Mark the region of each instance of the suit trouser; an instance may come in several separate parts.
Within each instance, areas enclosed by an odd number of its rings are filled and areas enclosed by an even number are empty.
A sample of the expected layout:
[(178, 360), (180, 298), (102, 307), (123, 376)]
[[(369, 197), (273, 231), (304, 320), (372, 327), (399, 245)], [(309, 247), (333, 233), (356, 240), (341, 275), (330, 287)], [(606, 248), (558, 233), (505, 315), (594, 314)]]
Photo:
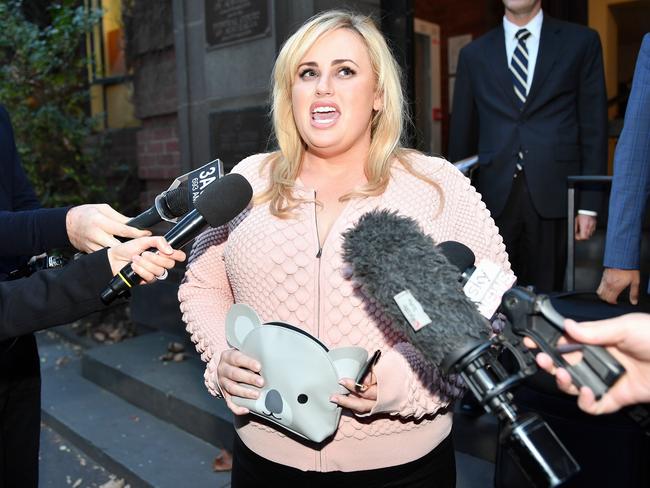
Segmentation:
[(537, 291), (544, 292), (559, 291), (563, 289), (566, 260), (566, 219), (547, 219), (540, 217), (533, 204), (526, 181), (525, 170), (518, 172), (514, 177), (511, 191), (503, 211), (495, 220), (507, 250), (512, 268), (517, 278), (517, 285), (534, 285)]
[(35, 337), (31, 334), (19, 338), (15, 343), (13, 339), (0, 342), (0, 488), (36, 488), (38, 484), (38, 460), (40, 436), (40, 410), (41, 406), (40, 395), (40, 366)]

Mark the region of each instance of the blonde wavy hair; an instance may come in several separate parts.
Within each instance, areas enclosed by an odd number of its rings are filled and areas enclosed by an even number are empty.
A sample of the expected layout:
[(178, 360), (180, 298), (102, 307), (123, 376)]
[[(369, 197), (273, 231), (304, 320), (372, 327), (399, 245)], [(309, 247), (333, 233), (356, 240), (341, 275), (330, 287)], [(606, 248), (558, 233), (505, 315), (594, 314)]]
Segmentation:
[(357, 33), (363, 40), (367, 48), (376, 80), (376, 91), (382, 95), (382, 109), (373, 113), (371, 124), (371, 143), (365, 169), (367, 184), (341, 197), (343, 201), (355, 197), (380, 195), (388, 185), (392, 163), (395, 159), (409, 172), (433, 185), (439, 193), (442, 202), (443, 194), (439, 184), (416, 172), (408, 160), (408, 152), (415, 152), (401, 146), (407, 113), (400, 75), (400, 69), (383, 36), (370, 17), (339, 10), (321, 12), (310, 19), (284, 43), (275, 63), (272, 80), (272, 118), (274, 131), (279, 149), (268, 157), (261, 170), (265, 171), (266, 166), (270, 165), (270, 178), (269, 187), (255, 198), (255, 203), (270, 202), (270, 213), (281, 218), (288, 218), (303, 200), (294, 196), (292, 190), (299, 174), (306, 146), (300, 135), (292, 113), (292, 87), (299, 64), (307, 52), (321, 36), (338, 29), (345, 28)]

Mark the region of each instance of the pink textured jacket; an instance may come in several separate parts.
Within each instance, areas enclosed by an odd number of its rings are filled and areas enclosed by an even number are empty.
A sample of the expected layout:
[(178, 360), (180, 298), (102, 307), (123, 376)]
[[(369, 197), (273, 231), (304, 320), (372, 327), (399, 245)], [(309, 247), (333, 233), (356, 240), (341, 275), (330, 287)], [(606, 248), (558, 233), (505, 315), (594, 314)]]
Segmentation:
[[(351, 199), (333, 225), (320, 252), (314, 202), (300, 205), (296, 218), (280, 219), (270, 216), (268, 204), (258, 205), (248, 209), (226, 226), (206, 231), (195, 242), (184, 281), (179, 292), (183, 320), (206, 364), (205, 383), (211, 393), (218, 395), (216, 372), (221, 353), (228, 348), (223, 324), (226, 313), (234, 302), (249, 304), (257, 311), (263, 321), (280, 320), (302, 327), (330, 347), (361, 346), (371, 352), (381, 348), (382, 355), (374, 370), (378, 381), (378, 400), (371, 414), (357, 417), (345, 409), (334, 437), (317, 446), (300, 442), (252, 416), (236, 417), (237, 434), (249, 448), (266, 459), (303, 470), (330, 471), (356, 471), (398, 465), (418, 459), (432, 450), (450, 433), (452, 418), (446, 407), (459, 392), (456, 385), (445, 382), (437, 371), (399, 334), (373, 316), (371, 307), (364, 306), (346, 276), (341, 258), (341, 233), (355, 224), (361, 215), (374, 208), (388, 208), (415, 219), (436, 242), (451, 240), (462, 242), (472, 249), (478, 260), (486, 258), (510, 269), (502, 239), (479, 194), (455, 167), (443, 159), (414, 155), (412, 159), (415, 170), (439, 183), (445, 195), (442, 210), (438, 192), (429, 184), (405, 171), (399, 163), (395, 163), (388, 187), (381, 196)], [(266, 190), (268, 173), (260, 174), (260, 165), (267, 155), (261, 154), (246, 158), (232, 170), (247, 178), (256, 193)], [(298, 181), (295, 191), (309, 199), (315, 198), (314, 190), (300, 186)]]

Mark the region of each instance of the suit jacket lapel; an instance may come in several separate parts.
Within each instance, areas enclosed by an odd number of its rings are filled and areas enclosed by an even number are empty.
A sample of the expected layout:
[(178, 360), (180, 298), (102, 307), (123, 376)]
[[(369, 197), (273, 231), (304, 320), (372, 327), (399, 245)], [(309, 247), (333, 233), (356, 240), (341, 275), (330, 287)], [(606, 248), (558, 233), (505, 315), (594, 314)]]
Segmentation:
[(539, 92), (551, 70), (561, 47), (560, 24), (556, 22), (551, 18), (545, 15), (542, 26), (538, 54), (531, 87), (523, 110), (528, 109), (534, 102), (536, 96)]
[(508, 63), (505, 44), (505, 36), (503, 27), (491, 30), (491, 38), (484, 54), (487, 62), (493, 70), (496, 76), (497, 83), (504, 92), (505, 97), (508, 99), (514, 109), (518, 110), (519, 105), (514, 92), (512, 75), (509, 68)]

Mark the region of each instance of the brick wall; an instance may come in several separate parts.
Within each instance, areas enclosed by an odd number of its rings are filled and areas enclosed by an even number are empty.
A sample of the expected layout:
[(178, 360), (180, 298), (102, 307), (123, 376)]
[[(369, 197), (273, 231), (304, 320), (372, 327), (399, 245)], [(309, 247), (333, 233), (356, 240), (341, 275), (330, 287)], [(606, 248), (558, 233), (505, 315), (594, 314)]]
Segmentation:
[(141, 209), (150, 208), (157, 194), (169, 186), (171, 181), (181, 173), (177, 112), (176, 81), (176, 60), (173, 39), (171, 0), (164, 0), (155, 2), (135, 2), (128, 15), (127, 30), (127, 56), (134, 73), (134, 102), (137, 116), (143, 123), (137, 134), (137, 154), (138, 176), (143, 183), (139, 199)]
[(142, 208), (149, 207), (158, 193), (168, 187), (172, 180), (180, 174), (181, 170), (177, 120), (176, 113), (143, 119), (143, 124), (137, 135), (138, 177), (146, 182), (145, 188), (140, 197)]

